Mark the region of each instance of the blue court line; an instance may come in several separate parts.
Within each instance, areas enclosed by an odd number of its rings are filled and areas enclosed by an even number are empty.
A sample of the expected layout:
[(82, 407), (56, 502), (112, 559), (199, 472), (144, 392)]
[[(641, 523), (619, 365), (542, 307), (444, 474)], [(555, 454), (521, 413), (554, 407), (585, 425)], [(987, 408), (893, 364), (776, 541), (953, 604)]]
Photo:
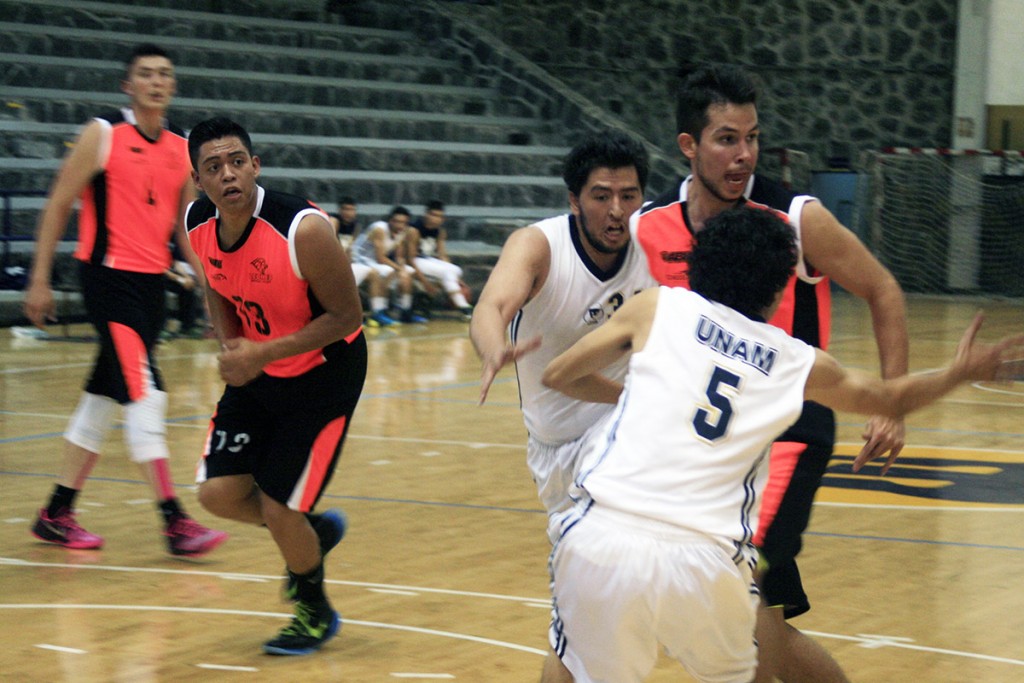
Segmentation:
[[(543, 515), (544, 511), (538, 508), (525, 508), (445, 502), (409, 499), (346, 495), (325, 493), (321, 499), (343, 500), (373, 503), (406, 505), (484, 511)], [(874, 541), (930, 545), (954, 548), (966, 548), (986, 550), (1002, 550), (1018, 552), (1024, 552), (1024, 546), (1014, 546), (951, 541), (932, 540), (825, 532), (808, 531), (803, 535), (861, 541)], [(138, 485), (147, 485), (146, 481), (105, 477), (90, 477), (90, 481)], [(53, 473), (12, 472), (0, 470), (0, 476), (20, 476), (52, 479)], [(192, 485), (176, 484), (175, 488), (192, 488)]]
[(963, 542), (955, 542), (921, 539), (913, 539), (881, 536), (855, 535), (838, 533), (805, 531), (802, 535), (863, 541), (876, 541), (930, 545), (949, 547), (957, 547), (1024, 552), (1024, 547)]

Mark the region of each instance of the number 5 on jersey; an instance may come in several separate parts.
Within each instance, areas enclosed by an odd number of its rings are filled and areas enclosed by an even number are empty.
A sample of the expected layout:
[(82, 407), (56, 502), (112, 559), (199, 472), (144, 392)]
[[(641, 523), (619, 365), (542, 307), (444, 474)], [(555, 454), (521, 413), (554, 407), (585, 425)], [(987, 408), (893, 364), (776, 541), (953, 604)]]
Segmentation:
[[(698, 407), (692, 421), (697, 434), (702, 438), (708, 441), (715, 441), (725, 435), (733, 413), (731, 398), (739, 388), (741, 377), (717, 365), (706, 388), (706, 396), (711, 408)], [(717, 412), (717, 416), (713, 417), (711, 409)]]

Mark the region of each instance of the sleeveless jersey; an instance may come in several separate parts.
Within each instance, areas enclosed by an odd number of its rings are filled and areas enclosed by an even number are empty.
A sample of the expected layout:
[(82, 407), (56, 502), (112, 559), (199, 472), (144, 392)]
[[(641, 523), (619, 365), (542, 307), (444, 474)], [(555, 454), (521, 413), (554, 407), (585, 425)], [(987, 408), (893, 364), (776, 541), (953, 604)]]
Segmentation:
[(813, 348), (771, 325), (749, 319), (738, 312), (681, 288), (661, 287), (647, 344), (630, 358), (626, 386), (607, 425), (583, 453), (574, 496), (610, 508), (744, 544), (750, 542), (766, 473), (768, 447), (774, 438), (796, 420), (801, 413), (804, 387), (815, 357)]
[[(808, 201), (818, 201), (812, 196), (795, 194), (776, 182), (757, 176), (752, 176), (744, 194), (744, 204), (754, 208), (774, 211), (794, 229), (798, 247), (798, 261), (796, 271), (786, 286), (781, 303), (769, 322), (812, 346), (827, 350), (831, 321), (831, 293), (828, 279), (808, 272), (802, 249), (800, 224), (803, 207)], [(654, 278), (662, 285), (688, 287), (687, 269), (684, 256), (692, 249), (694, 234), (686, 220), (685, 205), (689, 185), (693, 179), (690, 175), (681, 184), (678, 190), (667, 193), (653, 201), (631, 217), (630, 226), (633, 238), (639, 244)], [(804, 417), (778, 440), (820, 444), (831, 447), (835, 439), (834, 413), (817, 403), (807, 402)]]
[[(610, 273), (602, 274), (586, 254), (579, 239), (574, 217), (569, 214), (543, 220), (535, 225), (550, 243), (550, 267), (545, 283), (535, 297), (524, 305), (510, 324), (510, 336), (513, 342), (539, 335), (543, 338), (540, 348), (520, 358), (516, 363), (522, 412), (527, 429), (533, 437), (547, 444), (561, 444), (576, 439), (599, 419), (609, 413), (611, 406), (572, 399), (541, 384), (541, 377), (546, 366), (552, 359), (611, 316), (630, 296), (655, 285), (631, 241), (619, 263)], [(626, 359), (603, 372), (610, 378), (621, 381), (625, 375)]]
[(172, 264), (168, 246), (178, 219), (183, 186), (190, 181), (191, 167), (187, 149), (187, 140), (182, 130), (166, 122), (157, 140), (149, 140), (136, 128), (133, 110), (127, 108), (97, 118), (103, 127), (100, 154), (101, 170), (82, 193), (78, 222), (78, 242), (74, 256), (81, 261), (120, 270), (155, 274), (163, 272)]
[(358, 222), (354, 220), (349, 222), (344, 221), (339, 214), (331, 214), (338, 221), (337, 228), (337, 235), (341, 244), (347, 251), (352, 246), (356, 230), (358, 226)]
[(429, 229), (425, 227), (422, 218), (417, 218), (409, 227), (416, 228), (420, 235), (416, 256), (421, 257), (435, 257), (437, 249), (437, 243), (440, 236), (440, 228), (434, 229)]
[[(327, 216), (306, 199), (258, 187), (257, 206), (248, 227), (238, 242), (227, 249), (221, 249), (218, 239), (219, 216), (215, 206), (206, 196), (190, 204), (186, 213), (186, 225), (189, 241), (201, 261), (210, 286), (225, 299), (234, 303), (238, 317), (242, 322), (242, 335), (247, 339), (260, 342), (292, 334), (324, 312), (299, 269), (295, 254), (295, 231), (300, 221), (309, 214)], [(298, 376), (325, 362), (325, 349), (318, 349), (275, 361), (263, 368), (267, 375), (278, 377)]]
[[(797, 238), (798, 264), (794, 276), (787, 285), (780, 307), (770, 322), (813, 346), (827, 350), (830, 318), (830, 295), (829, 284), (826, 278), (808, 273), (802, 250), (800, 224), (802, 209), (807, 202), (818, 200), (807, 195), (796, 195), (773, 181), (754, 176), (746, 189), (744, 202), (747, 206), (771, 210), (793, 227)], [(653, 276), (662, 285), (688, 287), (686, 255), (692, 248), (694, 236), (685, 216), (687, 189), (692, 179), (692, 175), (683, 181), (678, 191), (663, 195), (646, 206), (631, 219), (631, 231), (644, 253)]]
[(352, 255), (355, 262), (370, 265), (377, 264), (376, 248), (370, 236), (379, 231), (384, 235), (384, 252), (390, 258), (395, 258), (395, 252), (400, 243), (401, 239), (392, 236), (387, 221), (380, 220), (372, 223), (357, 237), (352, 246)]

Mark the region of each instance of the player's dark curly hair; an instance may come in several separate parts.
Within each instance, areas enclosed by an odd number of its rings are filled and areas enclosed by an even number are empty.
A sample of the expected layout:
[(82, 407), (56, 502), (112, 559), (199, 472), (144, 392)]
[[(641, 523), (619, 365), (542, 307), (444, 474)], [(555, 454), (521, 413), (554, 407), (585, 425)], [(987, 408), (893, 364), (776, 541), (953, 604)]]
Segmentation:
[(771, 210), (740, 206), (723, 212), (710, 219), (696, 235), (695, 246), (688, 256), (690, 288), (708, 299), (724, 304), (750, 317), (760, 317), (773, 302), (775, 296), (787, 283), (798, 260), (794, 230)]
[(688, 75), (677, 92), (676, 109), (677, 134), (687, 133), (691, 135), (699, 142), (701, 133), (708, 124), (708, 108), (713, 105), (735, 104), (740, 105), (752, 104), (756, 106), (759, 94), (758, 82), (754, 76), (740, 67), (725, 64), (703, 65)]
[(251, 156), (253, 152), (251, 139), (248, 133), (241, 125), (226, 117), (221, 116), (203, 120), (190, 131), (188, 139), (188, 147), (190, 159), (193, 169), (198, 170), (198, 159), (201, 146), (207, 142), (227, 137), (237, 137)]
[(608, 168), (615, 169), (632, 166), (636, 169), (641, 191), (644, 191), (649, 174), (649, 159), (645, 147), (635, 138), (620, 130), (610, 129), (588, 135), (569, 152), (563, 164), (563, 179), (569, 191), (575, 195), (579, 195), (591, 174), (596, 168)]

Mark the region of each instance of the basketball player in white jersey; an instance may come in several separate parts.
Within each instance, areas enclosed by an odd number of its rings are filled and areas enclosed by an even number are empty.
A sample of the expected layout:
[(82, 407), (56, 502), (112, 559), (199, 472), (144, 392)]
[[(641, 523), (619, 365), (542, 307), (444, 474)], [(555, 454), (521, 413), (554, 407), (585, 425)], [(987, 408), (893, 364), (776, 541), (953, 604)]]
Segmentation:
[[(540, 380), (545, 364), (591, 330), (608, 320), (625, 300), (654, 283), (629, 240), (628, 217), (641, 207), (649, 163), (642, 145), (618, 131), (590, 137), (572, 149), (566, 160), (564, 174), (569, 193), (570, 213), (547, 219), (512, 233), (482, 292), (470, 328), (471, 338), (483, 362), (481, 397), (482, 404), (498, 370), (511, 361), (515, 361), (524, 419), (529, 433), (528, 462), (542, 502), (549, 514), (566, 509), (570, 502), (567, 495), (574, 468), (576, 443), (591, 425), (610, 412), (607, 405), (574, 400), (543, 386)], [(609, 369), (609, 375), (621, 379), (626, 368)]]
[[(541, 385), (540, 377), (548, 361), (607, 320), (629, 297), (654, 284), (641, 257), (629, 241), (628, 218), (641, 207), (649, 168), (646, 151), (640, 143), (620, 131), (608, 131), (588, 137), (570, 151), (562, 173), (568, 189), (571, 213), (550, 218), (511, 234), (475, 306), (469, 333), (483, 363), (480, 402), (484, 401), (498, 370), (515, 361), (524, 420), (529, 434), (526, 458), (541, 500), (549, 515), (569, 508), (568, 488), (575, 473), (578, 450), (588, 430), (611, 412), (611, 405), (574, 400)], [(565, 678), (549, 680), (571, 680), (553, 655), (544, 666), (559, 669)], [(610, 377), (621, 380), (625, 372), (625, 365), (607, 370)]]
[[(621, 390), (614, 413), (583, 450), (573, 493), (577, 505), (555, 518), (562, 531), (550, 559), (556, 616), (552, 623), (551, 644), (577, 682), (641, 682), (654, 666), (660, 643), (699, 681), (746, 683), (754, 678), (757, 659), (754, 631), (758, 594), (753, 578), (757, 552), (752, 543), (771, 441), (799, 418), (804, 400), (813, 400), (839, 410), (898, 417), (932, 402), (965, 381), (1001, 379), (1020, 369), (1003, 361), (1024, 353), (1024, 334), (990, 346), (974, 343), (981, 316), (967, 329), (952, 365), (936, 373), (886, 380), (843, 367), (832, 357), (768, 324), (797, 260), (793, 231), (771, 212), (731, 209), (709, 220), (698, 236), (688, 263), (691, 292), (681, 288), (653, 288), (632, 299), (610, 321), (552, 361), (543, 376), (544, 384), (582, 400), (600, 400)], [(622, 388), (596, 372), (629, 356), (629, 372)]]

